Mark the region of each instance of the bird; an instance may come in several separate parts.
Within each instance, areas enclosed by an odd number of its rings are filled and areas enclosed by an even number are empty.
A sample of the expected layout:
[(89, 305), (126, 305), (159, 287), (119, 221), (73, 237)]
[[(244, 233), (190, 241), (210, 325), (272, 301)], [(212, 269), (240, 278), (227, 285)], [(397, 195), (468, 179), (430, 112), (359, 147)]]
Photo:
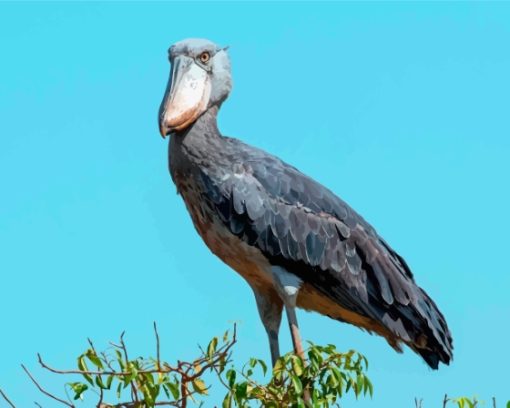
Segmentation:
[(159, 130), (163, 138), (169, 136), (168, 153), (170, 175), (191, 217), (195, 229), (211, 251), (244, 278), (253, 291), (259, 315), (268, 337), (273, 366), (280, 356), (279, 335), (283, 310), (286, 314), (295, 354), (305, 358), (296, 309), (315, 312), (382, 337), (399, 353), (407, 346), (421, 357), (434, 370), (441, 363), (448, 365), (453, 357), (453, 342), (446, 320), (432, 299), (418, 286), (406, 261), (349, 205), (327, 188), (277, 157), (234, 138), (222, 135), (217, 124), (218, 111), (232, 90), (231, 64), (227, 49), (205, 39), (191, 38), (174, 43), (169, 49), (170, 75), (158, 113)]

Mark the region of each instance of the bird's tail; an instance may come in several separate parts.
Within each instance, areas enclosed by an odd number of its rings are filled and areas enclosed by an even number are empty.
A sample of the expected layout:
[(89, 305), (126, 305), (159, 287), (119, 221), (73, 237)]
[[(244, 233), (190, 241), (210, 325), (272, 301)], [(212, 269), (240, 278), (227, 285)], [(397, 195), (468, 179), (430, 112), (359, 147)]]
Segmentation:
[(414, 281), (413, 275), (405, 260), (393, 250), (383, 241), (380, 242), (388, 251), (392, 260), (384, 265), (391, 270), (384, 275), (395, 279), (389, 279), (389, 285), (393, 290), (392, 292), (396, 301), (391, 308), (386, 309), (383, 313), (388, 315), (382, 317), (383, 322), (396, 338), (392, 336), (388, 340), (398, 352), (400, 348), (398, 343), (402, 342), (409, 346), (412, 350), (421, 356), (432, 369), (437, 369), (440, 362), (448, 365), (453, 358), (453, 344), (451, 335), (445, 319), (435, 303), (424, 290), (419, 287)]
[(405, 307), (401, 312), (406, 318), (408, 324), (404, 323), (411, 340), (405, 342), (411, 349), (421, 356), (432, 369), (437, 369), (440, 362), (448, 365), (453, 358), (453, 341), (445, 319), (431, 298), (420, 288), (421, 295), (418, 299), (414, 308)]

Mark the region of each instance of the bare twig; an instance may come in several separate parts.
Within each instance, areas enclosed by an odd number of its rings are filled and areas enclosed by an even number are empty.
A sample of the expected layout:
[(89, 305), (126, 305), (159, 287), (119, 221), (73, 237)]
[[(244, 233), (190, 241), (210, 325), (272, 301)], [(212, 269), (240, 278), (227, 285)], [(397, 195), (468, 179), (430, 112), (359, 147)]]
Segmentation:
[(35, 385), (39, 390), (40, 392), (49, 397), (71, 408), (75, 408), (76, 407), (72, 404), (66, 401), (59, 398), (45, 390), (35, 379), (31, 374), (27, 368), (22, 364), (21, 366), (26, 373)]
[(121, 334), (120, 339), (120, 347), (123, 351), (124, 355), (126, 361), (129, 361), (128, 355), (127, 348), (125, 344), (124, 339), (125, 332), (124, 330)]
[(105, 363), (111, 371), (115, 371), (115, 370), (111, 364), (110, 360), (108, 358), (107, 354), (105, 352), (101, 352), (101, 356), (102, 356)]
[(493, 408), (496, 408), (496, 398), (494, 397), (492, 397)]
[(159, 370), (161, 369), (160, 362), (160, 343), (158, 331), (156, 322), (154, 320), (153, 324), (156, 340), (156, 350), (157, 356), (156, 354), (157, 362), (157, 369)]
[(449, 400), (447, 394), (445, 394), (443, 401), (443, 408), (446, 408), (447, 404)]
[(15, 408), (16, 408), (14, 404), (12, 402), (3, 391), (4, 390), (0, 389), (0, 394), (9, 405), (10, 407)]

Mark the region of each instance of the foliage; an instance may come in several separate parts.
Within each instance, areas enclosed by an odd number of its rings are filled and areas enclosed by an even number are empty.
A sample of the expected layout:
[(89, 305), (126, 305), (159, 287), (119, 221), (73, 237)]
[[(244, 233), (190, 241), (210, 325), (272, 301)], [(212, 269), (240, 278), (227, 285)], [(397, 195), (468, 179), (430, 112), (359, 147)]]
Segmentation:
[[(261, 385), (253, 379), (254, 369), (259, 366), (265, 377), (267, 369), (266, 365), (262, 360), (252, 359), (243, 368), (240, 372), (231, 369), (226, 371), (225, 376), (228, 382), (224, 384), (229, 390), (223, 402), (223, 408), (230, 408), (234, 402), (237, 407), (249, 407), (250, 400), (264, 407), (329, 407), (336, 403), (346, 393), (352, 390), (357, 398), (360, 395), (373, 394), (373, 386), (364, 372), (368, 366), (366, 358), (354, 351), (343, 353), (338, 352), (334, 345), (320, 346), (309, 343), (306, 362), (293, 353), (289, 353), (279, 359), (274, 366), (270, 380), (266, 385)], [(240, 380), (235, 382), (240, 375)]]
[[(203, 377), (206, 372), (223, 372), (230, 357), (230, 350), (236, 342), (236, 327), (231, 335), (226, 331), (220, 345), (217, 337), (213, 339), (199, 357), (190, 362), (178, 361), (174, 364), (170, 364), (160, 359), (159, 335), (155, 324), (154, 327), (156, 342), (156, 357), (145, 358), (141, 357), (130, 359), (123, 332), (118, 343), (110, 343), (111, 347), (105, 351), (98, 353), (90, 340), (88, 349), (77, 358), (77, 369), (69, 370), (58, 370), (47, 365), (38, 354), (38, 361), (43, 368), (57, 374), (78, 376), (82, 380), (65, 383), (66, 400), (46, 391), (23, 365), (23, 368), (41, 392), (56, 401), (71, 408), (76, 407), (77, 401), (86, 400), (99, 408), (152, 408), (156, 406), (165, 406), (186, 407), (189, 401), (197, 402), (200, 397), (209, 394)], [(120, 402), (114, 403), (105, 402), (113, 396)]]
[[(472, 397), (472, 398), (464, 396), (455, 398), (449, 398), (448, 395), (445, 395), (443, 401), (442, 407), (445, 408), (455, 407), (458, 408), (475, 408), (480, 407), (480, 403), (483, 407), (487, 405), (483, 402), (480, 402), (476, 397)], [(423, 408), (423, 401), (415, 398), (415, 408)], [(495, 398), (492, 398), (492, 407), (495, 408), (497, 407)], [(505, 407), (510, 408), (510, 401), (508, 401)]]
[[(200, 348), (201, 353), (199, 357), (189, 362), (179, 361), (173, 364), (161, 360), (158, 330), (154, 324), (156, 343), (156, 357), (131, 359), (122, 334), (118, 343), (110, 343), (111, 347), (99, 353), (89, 339), (89, 346), (77, 359), (77, 369), (59, 370), (48, 366), (38, 354), (40, 366), (53, 373), (74, 379), (64, 385), (65, 398), (50, 393), (38, 382), (27, 368), (22, 365), (23, 369), (41, 393), (67, 407), (74, 408), (82, 401), (88, 406), (100, 408), (152, 408), (158, 406), (170, 406), (186, 408), (189, 403), (202, 406), (209, 393), (211, 376), (226, 388), (226, 393), (221, 408), (232, 408), (267, 407), (326, 408), (339, 405), (340, 399), (350, 392), (356, 397), (373, 394), (373, 386), (366, 374), (368, 363), (365, 357), (352, 350), (344, 353), (337, 351), (334, 345), (321, 346), (310, 343), (303, 359), (292, 352), (282, 356), (271, 371), (263, 360), (251, 358), (239, 371), (232, 365), (231, 351), (237, 340), (235, 325), (232, 333), (226, 332), (222, 338), (213, 338), (206, 348)], [(476, 398), (449, 398), (445, 395), (442, 407), (475, 408), (480, 405)], [(16, 407), (0, 388), (0, 394), (11, 408)], [(423, 401), (415, 399), (415, 408), (423, 408)], [(493, 408), (497, 404), (493, 398)], [(510, 408), (510, 401), (505, 407)]]
[(478, 405), (478, 401), (475, 397), (471, 398), (467, 397), (457, 397), (459, 398), (449, 399), (452, 403), (456, 404), (458, 408), (474, 408)]
[[(43, 394), (66, 406), (74, 408), (79, 401), (84, 401), (99, 408), (149, 408), (160, 406), (186, 407), (189, 403), (202, 404), (201, 399), (208, 395), (210, 385), (206, 384), (205, 373), (212, 373), (226, 389), (223, 407), (248, 407), (252, 406), (275, 407), (331, 407), (345, 394), (351, 392), (358, 396), (374, 393), (372, 384), (365, 374), (368, 364), (364, 357), (354, 351), (340, 354), (332, 344), (324, 347), (309, 343), (306, 362), (292, 352), (282, 356), (270, 372), (263, 360), (252, 359), (239, 371), (231, 363), (231, 348), (236, 342), (236, 328), (230, 335), (228, 331), (221, 339), (214, 337), (198, 358), (190, 362), (177, 361), (174, 365), (160, 359), (159, 336), (155, 325), (156, 358), (129, 358), (123, 333), (118, 343), (111, 343), (111, 348), (99, 353), (89, 339), (89, 348), (77, 357), (77, 370), (58, 370), (45, 363), (39, 354), (38, 361), (43, 368), (55, 374), (79, 377), (65, 384), (66, 399), (47, 392), (24, 366), (26, 373)], [(257, 369), (263, 377), (269, 376), (267, 384), (255, 380)], [(110, 403), (111, 398), (121, 402)]]
[[(445, 400), (446, 402), (450, 402), (456, 406), (454, 407), (461, 408), (476, 408), (480, 406), (480, 403), (476, 397), (472, 397), (472, 398), (464, 396), (463, 397), (453, 398), (449, 398), (445, 395)], [(492, 400), (492, 407), (496, 408), (496, 401), (494, 397)], [(510, 401), (508, 401), (505, 407), (510, 408)], [(482, 405), (486, 405), (483, 402), (482, 403)]]

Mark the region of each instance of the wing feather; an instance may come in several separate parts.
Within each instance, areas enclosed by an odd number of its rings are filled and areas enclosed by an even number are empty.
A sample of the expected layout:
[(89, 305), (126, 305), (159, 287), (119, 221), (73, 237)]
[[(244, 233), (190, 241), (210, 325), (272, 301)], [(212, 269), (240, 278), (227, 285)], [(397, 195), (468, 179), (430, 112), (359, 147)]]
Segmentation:
[(326, 188), (277, 158), (234, 139), (228, 139), (231, 150), (235, 152), (237, 160), (233, 171), (219, 183), (205, 177), (206, 189), (212, 197), (211, 204), (231, 231), (249, 244), (257, 247), (276, 265), (284, 267), (343, 307), (380, 323), (394, 335), (393, 343), (398, 349), (398, 342), (403, 341), (421, 355), (431, 367), (436, 368), (439, 360), (448, 364), (452, 355), (452, 339), (444, 318), (434, 303), (423, 290), (416, 285), (408, 265), (376, 232), (369, 224), (343, 201)]

